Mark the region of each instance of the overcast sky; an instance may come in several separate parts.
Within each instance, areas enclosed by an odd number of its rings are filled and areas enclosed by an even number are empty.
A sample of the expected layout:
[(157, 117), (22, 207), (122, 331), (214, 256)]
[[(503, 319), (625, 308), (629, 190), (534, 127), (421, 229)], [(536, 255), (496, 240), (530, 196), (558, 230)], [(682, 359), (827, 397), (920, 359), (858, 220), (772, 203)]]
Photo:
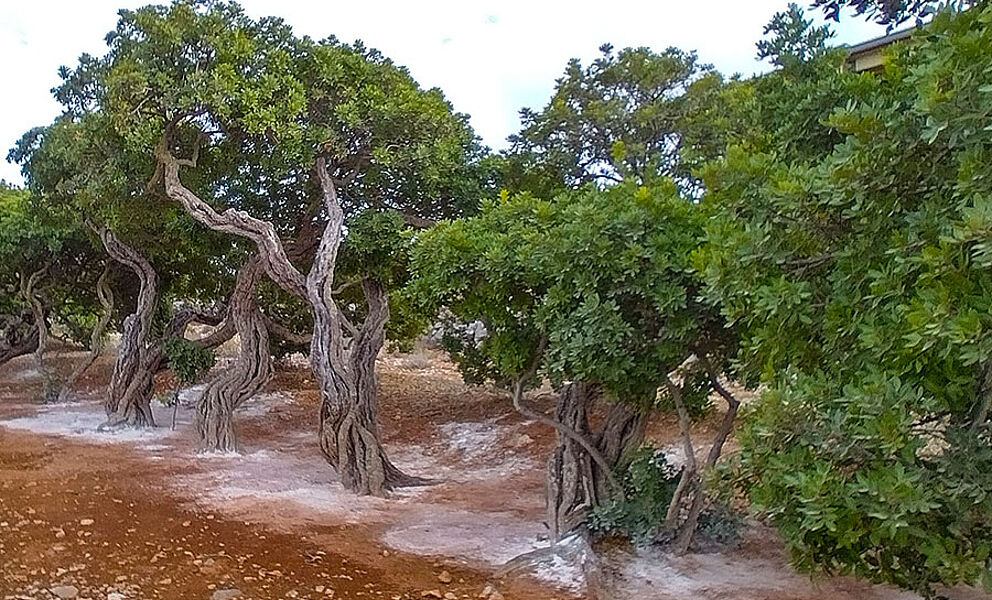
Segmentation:
[[(593, 59), (604, 42), (619, 48), (645, 45), (659, 50), (671, 46), (697, 50), (702, 61), (715, 65), (722, 72), (750, 75), (768, 68), (754, 60), (755, 44), (772, 15), (786, 6), (788, 0), (614, 0), (606, 2), (528, 0), (339, 2), (332, 0), (245, 0), (241, 2), (252, 16), (279, 15), (299, 33), (319, 39), (333, 34), (345, 42), (361, 39), (406, 67), (424, 87), (440, 87), (458, 111), (470, 114), (473, 127), (489, 147), (504, 148), (505, 138), (519, 128), (518, 111), (522, 106), (543, 107), (569, 58)], [(50, 123), (61, 111), (49, 90), (58, 83), (57, 69), (61, 65), (73, 66), (80, 53), (104, 54), (104, 34), (115, 26), (118, 8), (142, 6), (149, 1), (107, 0), (0, 0), (0, 78), (6, 89), (0, 93), (0, 148), (3, 156), (26, 129)], [(838, 25), (836, 43), (854, 43), (885, 33), (880, 27), (852, 17)], [(0, 160), (0, 179), (21, 183), (18, 166)]]

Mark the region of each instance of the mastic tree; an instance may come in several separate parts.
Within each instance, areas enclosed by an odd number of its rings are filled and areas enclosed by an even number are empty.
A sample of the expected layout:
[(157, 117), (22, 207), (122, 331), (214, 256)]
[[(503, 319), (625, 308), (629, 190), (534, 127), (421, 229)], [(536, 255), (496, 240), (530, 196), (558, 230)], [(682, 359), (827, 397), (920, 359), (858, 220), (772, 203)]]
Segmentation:
[[(66, 342), (82, 342), (87, 335), (91, 338), (91, 356), (99, 352), (109, 311), (99, 294), (93, 294), (94, 281), (106, 283), (106, 276), (98, 276), (106, 269), (100, 252), (95, 249), (79, 227), (47, 212), (44, 205), (26, 189), (2, 187), (0, 191), (0, 279), (5, 291), (2, 311), (4, 315), (3, 362), (23, 353), (33, 352), (44, 383), (43, 397), (48, 401), (65, 400), (73, 384), (92, 361), (84, 359), (65, 380), (44, 360), (52, 326), (57, 325), (58, 332)], [(106, 285), (95, 285), (100, 290), (106, 291)]]
[[(164, 197), (147, 192), (146, 185), (154, 170), (153, 161), (128, 151), (124, 139), (115, 134), (106, 115), (78, 110), (79, 101), (51, 126), (34, 129), (24, 136), (10, 156), (21, 163), (33, 198), (42, 211), (77, 231), (90, 231), (90, 244), (100, 245), (110, 258), (138, 277), (138, 283), (115, 278), (118, 285), (126, 286), (118, 296), (135, 303), (134, 312), (123, 319), (121, 341), (106, 399), (108, 425), (142, 425), (154, 423), (150, 405), (155, 374), (167, 365), (162, 343), (168, 336), (182, 336), (193, 320), (217, 325), (221, 314), (213, 301), (222, 297), (225, 278), (218, 267), (224, 254), (216, 239), (202, 234), (184, 213), (162, 202)], [(66, 71), (66, 87), (57, 90), (67, 99), (82, 96), (73, 73)], [(224, 328), (202, 341), (213, 346), (234, 335), (230, 328)], [(92, 297), (100, 284), (96, 275), (89, 282)], [(173, 301), (183, 301), (181, 309), (173, 311)], [(59, 256), (71, 257), (74, 253), (66, 251)]]
[[(555, 428), (559, 440), (548, 466), (548, 522), (555, 540), (583, 522), (588, 511), (619, 491), (617, 474), (643, 440), (646, 415), (665, 399), (684, 413), (684, 393), (693, 373), (702, 373), (708, 391), (722, 372), (730, 334), (714, 310), (697, 302), (698, 283), (687, 262), (701, 240), (702, 220), (696, 204), (680, 196), (671, 179), (662, 179), (647, 187), (629, 182), (603, 189), (591, 185), (546, 201), (525, 193), (486, 203), (478, 216), (442, 223), (419, 237), (414, 250), (415, 277), (409, 292), (436, 310), (444, 307), (462, 322), (483, 321), (487, 334), (481, 342), (461, 340), (452, 354), (468, 380), (505, 382), (512, 388), (514, 405), (523, 414)], [(703, 470), (692, 461), (686, 465), (667, 530), (677, 534), (679, 550), (688, 548), (703, 500), (697, 475)], [(540, 377), (548, 377), (559, 393), (553, 418), (526, 404), (521, 391)], [(733, 423), (738, 401), (728, 394), (729, 407), (710, 455), (715, 463)], [(609, 402), (605, 419), (595, 431), (589, 419), (593, 401), (600, 395)], [(682, 503), (690, 507), (688, 518), (681, 520)], [(678, 383), (670, 375), (681, 370), (683, 375)]]
[(540, 111), (525, 108), (521, 110), (522, 130), (509, 138), (512, 145), (505, 162), (505, 182), (509, 189), (530, 191), (548, 198), (563, 188), (574, 188), (589, 182), (607, 184), (629, 179), (642, 183), (659, 176), (673, 177), (684, 190), (696, 191), (697, 183), (680, 154), (684, 149), (683, 134), (700, 102), (721, 78), (709, 66), (699, 63), (695, 53), (670, 47), (659, 53), (646, 48), (628, 48), (616, 53), (611, 45), (603, 45), (602, 56), (584, 67), (576, 58), (570, 61), (548, 104)]
[(37, 366), (49, 388), (50, 379), (44, 361), (51, 311), (51, 300), (42, 291), (43, 286), (51, 283), (50, 272), (54, 267), (52, 257), (57, 256), (63, 242), (64, 232), (44, 224), (32, 213), (29, 191), (4, 186), (0, 190), (0, 273), (5, 291), (4, 311), (7, 321), (4, 338), (4, 361), (28, 352), (34, 353)]
[[(361, 493), (382, 494), (393, 487), (421, 482), (397, 469), (388, 459), (380, 441), (374, 360), (383, 344), (389, 310), (386, 284), (373, 272), (360, 272), (354, 280), (341, 282), (336, 272), (337, 255), (348, 230), (347, 221), (369, 211), (397, 211), (410, 224), (421, 225), (471, 206), (486, 178), (473, 167), (482, 152), (464, 116), (456, 114), (438, 90), (422, 90), (406, 71), (364, 45), (296, 38), (279, 19), (250, 20), (236, 4), (177, 2), (170, 6), (124, 11), (97, 70), (80, 65), (79, 75), (96, 74), (85, 88), (95, 90), (95, 105), (108, 116), (129, 147), (158, 166), (151, 184), (200, 223), (216, 231), (245, 238), (256, 246), (261, 269), (288, 294), (304, 300), (311, 309), (314, 327), (309, 356), (322, 398), (319, 438), (322, 450), (346, 487)], [(346, 283), (363, 292), (362, 324), (352, 324), (332, 293)]]
[[(725, 157), (704, 169), (707, 193), (702, 206), (713, 213), (696, 263), (707, 282), (706, 295), (719, 302), (742, 336), (737, 368), (747, 377), (766, 386), (742, 434), (737, 478), (755, 506), (779, 527), (798, 568), (845, 573), (896, 584), (933, 597), (935, 584), (992, 584), (992, 479), (992, 440), (989, 417), (992, 346), (985, 332), (992, 324), (992, 281), (989, 277), (987, 205), (992, 197), (987, 120), (991, 107), (992, 8), (941, 13), (908, 43), (894, 47), (882, 75), (842, 73), (832, 68), (813, 68), (771, 80), (775, 93), (765, 96), (756, 81), (753, 103), (770, 105), (783, 119), (762, 133), (764, 147), (731, 143)], [(819, 113), (822, 131), (805, 147), (789, 131), (789, 104), (809, 104), (810, 90), (819, 88), (821, 100), (836, 98)]]

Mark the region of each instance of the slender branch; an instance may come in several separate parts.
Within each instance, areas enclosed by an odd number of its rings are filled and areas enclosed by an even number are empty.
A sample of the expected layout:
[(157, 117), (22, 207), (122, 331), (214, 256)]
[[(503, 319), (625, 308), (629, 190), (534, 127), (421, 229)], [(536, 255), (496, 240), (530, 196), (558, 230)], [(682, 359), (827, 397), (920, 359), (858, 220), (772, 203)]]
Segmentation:
[(526, 381), (536, 374), (546, 342), (546, 337), (542, 337), (533, 360), (529, 368), (516, 379), (513, 390), (513, 405), (518, 412), (531, 419), (549, 426), (580, 445), (601, 468), (607, 480), (614, 490), (620, 490), (621, 486), (614, 473), (612, 468), (597, 448), (584, 436), (557, 420), (549, 417), (523, 404), (523, 387)]

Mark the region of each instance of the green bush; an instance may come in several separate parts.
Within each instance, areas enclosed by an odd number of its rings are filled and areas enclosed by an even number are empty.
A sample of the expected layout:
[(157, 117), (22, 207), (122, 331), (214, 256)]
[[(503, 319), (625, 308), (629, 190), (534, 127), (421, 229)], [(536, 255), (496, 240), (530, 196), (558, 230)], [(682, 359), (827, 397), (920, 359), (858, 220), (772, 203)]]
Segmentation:
[(680, 477), (680, 472), (668, 463), (662, 451), (646, 445), (638, 450), (633, 456), (623, 481), (623, 492), (593, 509), (589, 515), (588, 524), (591, 531), (603, 535), (614, 535), (628, 538), (637, 545), (651, 544), (657, 537), (665, 520), (667, 511)]
[(184, 338), (172, 337), (165, 340), (164, 348), (170, 367), (174, 374), (178, 384), (190, 384), (214, 366), (216, 359), (212, 351)]

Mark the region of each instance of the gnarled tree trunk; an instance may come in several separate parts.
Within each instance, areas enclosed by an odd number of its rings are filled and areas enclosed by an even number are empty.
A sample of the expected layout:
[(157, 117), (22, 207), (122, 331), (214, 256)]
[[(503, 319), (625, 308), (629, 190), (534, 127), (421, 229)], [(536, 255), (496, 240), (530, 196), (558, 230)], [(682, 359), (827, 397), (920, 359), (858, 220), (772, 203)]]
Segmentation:
[(228, 320), (232, 322), (240, 338), (240, 350), (236, 362), (208, 384), (197, 405), (196, 427), (202, 449), (210, 451), (236, 451), (237, 446), (233, 422), (233, 411), (254, 394), (267, 382), (272, 373), (272, 363), (269, 351), (268, 331), (256, 300), (257, 283), (263, 274), (261, 259), (253, 255), (239, 271), (230, 303)]
[(50, 265), (46, 265), (29, 275), (25, 272), (21, 272), (20, 283), (20, 292), (23, 298), (29, 305), (34, 323), (37, 328), (37, 343), (33, 352), (37, 368), (43, 380), (43, 400), (47, 402), (55, 399), (51, 376), (44, 361), (44, 354), (47, 350), (48, 330), (47, 319), (44, 306), (38, 292), (38, 284), (48, 271)]
[[(306, 277), (293, 265), (272, 224), (252, 217), (245, 212), (232, 209), (219, 213), (183, 185), (179, 176), (180, 164), (195, 166), (195, 158), (181, 161), (172, 156), (164, 138), (156, 152), (166, 193), (199, 222), (215, 230), (245, 237), (255, 242), (264, 267), (271, 279), (286, 291), (306, 300), (314, 314), (314, 328), (310, 355), (311, 367), (321, 392), (320, 443), (326, 459), (337, 471), (345, 488), (363, 494), (383, 495), (396, 486), (418, 484), (422, 480), (402, 474), (388, 459), (380, 441), (375, 396), (374, 360), (383, 340), (384, 324), (389, 315), (384, 291), (379, 283), (367, 279), (363, 284), (370, 313), (360, 329), (350, 327), (331, 295), (337, 253), (341, 243), (344, 213), (323, 157), (316, 159), (314, 166), (328, 218), (310, 271)], [(355, 341), (346, 349), (344, 330), (347, 326)]]
[(114, 305), (114, 296), (109, 284), (108, 279), (111, 269), (109, 262), (97, 281), (97, 294), (103, 310), (101, 316), (91, 332), (90, 351), (85, 359), (80, 363), (63, 383), (58, 396), (58, 402), (66, 402), (76, 383), (83, 374), (96, 360), (102, 353), (105, 347), (104, 333), (112, 317)]
[[(378, 425), (377, 382), (375, 371), (375, 360), (384, 343), (384, 328), (388, 318), (388, 306), (386, 290), (380, 282), (366, 278), (361, 282), (369, 312), (361, 329), (355, 336), (350, 353), (333, 347), (328, 333), (333, 330), (326, 320), (343, 319), (330, 299), (315, 299), (314, 305), (328, 310), (315, 310), (315, 331), (311, 346), (311, 365), (321, 391), (321, 404), (319, 434), (320, 447), (325, 457), (338, 473), (345, 487), (361, 494), (382, 495), (385, 491), (398, 487), (421, 484), (424, 480), (406, 475), (390, 462), (381, 444)], [(329, 294), (327, 286), (307, 287), (318, 295)]]
[(135, 312), (125, 318), (116, 360), (105, 404), (108, 420), (106, 426), (130, 425), (135, 426), (155, 425), (150, 403), (155, 373), (161, 360), (150, 347), (151, 327), (157, 301), (157, 276), (151, 264), (133, 248), (124, 243), (108, 228), (90, 225), (98, 234), (108, 254), (115, 260), (132, 270), (138, 278), (140, 286)]
[[(622, 404), (611, 403), (607, 416), (598, 432), (591, 431), (587, 412), (597, 392), (588, 383), (574, 382), (563, 386), (559, 393), (555, 417), (556, 421), (590, 443), (598, 453), (597, 458), (574, 436), (564, 434), (562, 430), (557, 431), (558, 442), (549, 460), (546, 474), (547, 486), (547, 517), (552, 539), (556, 541), (567, 535), (584, 521), (589, 509), (599, 505), (611, 493), (610, 475), (621, 467), (622, 460), (643, 441), (645, 417)], [(609, 472), (604, 471), (603, 462), (609, 467)]]
[(3, 326), (0, 330), (0, 365), (19, 356), (34, 353), (38, 346), (38, 327), (28, 313), (20, 315), (3, 316)]

